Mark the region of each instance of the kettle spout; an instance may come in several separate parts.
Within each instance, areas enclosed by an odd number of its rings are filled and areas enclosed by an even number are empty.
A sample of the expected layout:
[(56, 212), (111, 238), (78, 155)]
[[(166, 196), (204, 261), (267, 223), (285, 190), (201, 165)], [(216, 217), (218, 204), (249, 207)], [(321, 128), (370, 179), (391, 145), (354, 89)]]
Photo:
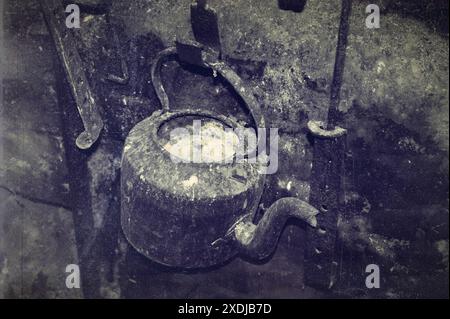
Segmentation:
[(272, 254), (276, 248), (282, 230), (288, 219), (292, 217), (297, 218), (305, 222), (314, 229), (317, 225), (316, 215), (320, 212), (315, 208), (302, 200), (293, 197), (289, 197), (280, 199), (271, 205), (264, 215), (260, 222), (256, 225), (249, 221), (242, 221), (235, 226), (234, 232), (234, 236), (240, 247), (243, 254), (251, 258), (260, 260), (265, 258)]

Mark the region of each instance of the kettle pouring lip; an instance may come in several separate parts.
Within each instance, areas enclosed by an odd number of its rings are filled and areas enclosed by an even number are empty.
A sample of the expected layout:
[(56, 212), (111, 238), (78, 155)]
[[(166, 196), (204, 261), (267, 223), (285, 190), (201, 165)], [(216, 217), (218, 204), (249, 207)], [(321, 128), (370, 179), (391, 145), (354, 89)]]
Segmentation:
[(226, 238), (232, 238), (237, 244), (241, 253), (246, 256), (261, 260), (272, 254), (276, 249), (282, 230), (288, 219), (295, 218), (303, 221), (309, 226), (316, 229), (318, 225), (316, 217), (320, 211), (308, 203), (297, 198), (293, 197), (284, 197), (274, 202), (267, 210), (260, 221), (256, 224), (252, 222), (252, 215), (248, 214), (241, 217), (236, 221), (227, 233)]

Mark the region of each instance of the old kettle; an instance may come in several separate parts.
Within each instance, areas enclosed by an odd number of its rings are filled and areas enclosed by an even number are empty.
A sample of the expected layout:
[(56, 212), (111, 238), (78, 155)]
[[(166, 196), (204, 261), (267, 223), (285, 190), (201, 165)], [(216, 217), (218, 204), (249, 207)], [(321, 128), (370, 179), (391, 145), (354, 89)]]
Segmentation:
[[(153, 261), (166, 266), (191, 269), (208, 267), (221, 264), (240, 254), (256, 259), (262, 259), (268, 256), (275, 250), (280, 234), (287, 220), (292, 217), (300, 219), (312, 227), (317, 227), (316, 215), (320, 212), (304, 201), (292, 197), (279, 199), (266, 211), (257, 225), (253, 223), (261, 198), (265, 183), (265, 175), (260, 173), (260, 162), (240, 161), (203, 163), (181, 162), (174, 161), (172, 156), (165, 146), (166, 134), (169, 129), (195, 119), (211, 122), (230, 128), (237, 128), (242, 126), (230, 118), (205, 110), (196, 110), (170, 111), (169, 101), (162, 85), (160, 73), (162, 62), (171, 55), (177, 55), (177, 48), (169, 48), (159, 54), (152, 66), (152, 81), (163, 109), (155, 112), (150, 117), (137, 124), (130, 132), (125, 143), (122, 159), (121, 188), (121, 222), (124, 233), (131, 245), (139, 252)], [(257, 127), (265, 127), (265, 122), (260, 109), (251, 92), (236, 73), (222, 61), (206, 57), (202, 52), (202, 66), (210, 68), (225, 79), (243, 99)]]

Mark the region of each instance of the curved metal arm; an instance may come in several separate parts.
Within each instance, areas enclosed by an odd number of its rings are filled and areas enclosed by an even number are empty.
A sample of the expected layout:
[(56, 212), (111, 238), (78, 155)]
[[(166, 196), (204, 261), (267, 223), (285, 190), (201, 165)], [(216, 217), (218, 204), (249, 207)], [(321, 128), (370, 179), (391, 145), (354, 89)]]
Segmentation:
[[(236, 92), (243, 100), (249, 110), (256, 127), (265, 128), (265, 121), (259, 106), (256, 100), (249, 89), (245, 85), (240, 77), (227, 65), (223, 61), (212, 62), (208, 62), (205, 54), (204, 59), (204, 66), (208, 67), (220, 74), (230, 83)], [(162, 64), (168, 57), (177, 55), (177, 47), (170, 47), (160, 52), (155, 59), (152, 65), (151, 74), (152, 82), (156, 92), (156, 94), (161, 103), (163, 111), (170, 111), (169, 100), (161, 80), (161, 68)]]
[(151, 76), (152, 82), (158, 98), (161, 103), (163, 111), (165, 112), (170, 110), (169, 101), (168, 97), (163, 86), (161, 78), (161, 67), (163, 62), (169, 57), (177, 54), (177, 51), (175, 47), (171, 47), (159, 52), (152, 65), (151, 72)]
[(265, 120), (262, 114), (260, 107), (252, 93), (252, 91), (248, 89), (239, 76), (235, 73), (233, 69), (224, 63), (225, 62), (220, 61), (220, 62), (207, 63), (207, 65), (215, 71), (220, 74), (231, 84), (238, 95), (242, 98), (250, 112), (253, 120), (257, 128), (265, 128)]
[(251, 222), (244, 220), (238, 223), (234, 228), (234, 236), (240, 247), (243, 254), (248, 257), (261, 260), (271, 255), (276, 248), (280, 236), (283, 228), (289, 218), (293, 217), (302, 220), (312, 227), (317, 227), (317, 222), (316, 215), (320, 214), (317, 209), (302, 200), (292, 197), (287, 197), (280, 199), (271, 205), (264, 215), (260, 222), (256, 225)]

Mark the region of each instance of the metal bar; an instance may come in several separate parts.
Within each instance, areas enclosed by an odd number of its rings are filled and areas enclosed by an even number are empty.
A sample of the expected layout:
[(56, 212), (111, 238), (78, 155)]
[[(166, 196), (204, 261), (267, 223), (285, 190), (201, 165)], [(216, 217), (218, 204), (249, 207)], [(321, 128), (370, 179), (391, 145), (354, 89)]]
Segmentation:
[(336, 127), (338, 117), (342, 79), (345, 63), (345, 58), (349, 26), (349, 18), (351, 11), (351, 0), (342, 0), (342, 6), (341, 17), (332, 86), (330, 97), (330, 106), (328, 114), (328, 123), (320, 123), (312, 121), (307, 125), (314, 138), (314, 156), (311, 180), (311, 190), (310, 203), (314, 206), (319, 208), (321, 212), (317, 217), (318, 226), (317, 230), (307, 229), (307, 242), (305, 264), (305, 281), (307, 285), (324, 289), (330, 289), (334, 287), (339, 279), (338, 270), (341, 262), (340, 253), (342, 253), (338, 236), (338, 221), (342, 208), (340, 200), (342, 193), (341, 185), (344, 165), (346, 130)]
[(112, 74), (107, 74), (106, 79), (110, 81), (118, 84), (125, 85), (129, 83), (130, 79), (130, 77), (127, 63), (124, 52), (123, 52), (115, 25), (111, 22), (109, 18), (107, 18), (107, 20), (108, 24), (112, 31), (113, 39), (115, 48), (117, 51), (120, 59), (121, 69), (121, 74), (120, 76)]
[(328, 115), (328, 123), (327, 127), (329, 130), (333, 130), (337, 122), (340, 102), (340, 94), (342, 83), (342, 79), (344, 71), (349, 29), (349, 19), (351, 12), (352, 0), (343, 0), (342, 2), (341, 15), (337, 47), (335, 61), (330, 97), (330, 105)]
[(196, 41), (219, 52), (221, 51), (220, 33), (219, 28), (218, 21), (218, 17), (215, 10), (208, 6), (207, 0), (197, 0), (196, 3), (191, 5), (191, 22), (192, 28)]
[(90, 148), (98, 139), (103, 128), (103, 122), (100, 116), (94, 96), (88, 82), (81, 58), (75, 45), (75, 40), (70, 30), (65, 24), (65, 10), (60, 1), (56, 0), (43, 0), (40, 2), (46, 22), (54, 40), (59, 57), (65, 71), (70, 88), (75, 101), (84, 126), (84, 132), (81, 133), (76, 140), (77, 147), (84, 150)]
[(310, 204), (319, 208), (320, 212), (317, 216), (318, 229), (307, 229), (307, 241), (305, 267), (305, 281), (307, 285), (324, 289), (329, 289), (333, 287), (337, 280), (337, 271), (339, 264), (337, 239), (338, 235), (338, 230), (337, 225), (341, 207), (339, 202), (341, 181), (341, 176), (344, 151), (342, 143), (344, 137), (332, 138), (334, 139), (322, 138), (315, 138), (313, 169), (311, 179), (311, 189)]

